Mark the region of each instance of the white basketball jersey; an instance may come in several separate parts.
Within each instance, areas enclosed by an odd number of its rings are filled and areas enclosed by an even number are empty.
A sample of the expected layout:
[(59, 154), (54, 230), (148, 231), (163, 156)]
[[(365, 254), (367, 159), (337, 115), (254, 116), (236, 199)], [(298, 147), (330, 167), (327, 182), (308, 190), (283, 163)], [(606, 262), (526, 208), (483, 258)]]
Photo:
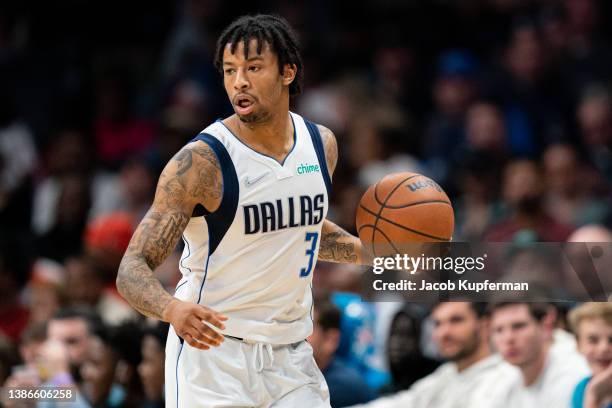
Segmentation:
[(276, 344), (290, 344), (304, 339), (312, 332), (312, 273), (317, 260), (321, 228), (327, 213), (330, 181), (320, 135), (315, 125), (296, 114), (290, 113), (294, 126), (294, 146), (283, 163), (255, 151), (243, 143), (220, 121), (213, 123), (194, 139), (209, 144), (217, 156), (223, 175), (223, 197), (219, 209), (211, 214), (191, 218), (183, 234), (185, 245), (179, 266), (183, 276), (177, 287), (175, 297), (205, 305), (228, 316), (224, 334), (255, 341)]

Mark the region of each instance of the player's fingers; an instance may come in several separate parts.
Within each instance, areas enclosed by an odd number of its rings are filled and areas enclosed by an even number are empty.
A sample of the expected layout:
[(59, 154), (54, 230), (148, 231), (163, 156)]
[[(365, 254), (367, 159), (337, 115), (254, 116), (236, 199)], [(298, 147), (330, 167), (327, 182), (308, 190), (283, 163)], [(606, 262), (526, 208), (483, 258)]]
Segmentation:
[(223, 342), (225, 338), (219, 333), (217, 331), (210, 327), (202, 321), (198, 321), (195, 325), (194, 329), (198, 331), (198, 340), (203, 341), (215, 346), (219, 345)]
[(205, 307), (201, 307), (198, 311), (197, 315), (200, 319), (205, 321), (222, 330), (226, 328), (224, 324), (223, 321), (227, 320), (227, 317), (217, 312), (212, 310)]
[(183, 339), (191, 346), (198, 349), (207, 350), (211, 347), (205, 344), (200, 342), (189, 333), (187, 333), (183, 335)]
[(223, 335), (219, 333), (212, 327), (207, 324), (209, 322), (196, 314), (190, 317), (188, 324), (195, 330), (199, 333), (202, 333), (202, 337), (199, 339), (205, 342), (205, 337), (209, 337), (214, 343), (221, 343), (224, 339)]

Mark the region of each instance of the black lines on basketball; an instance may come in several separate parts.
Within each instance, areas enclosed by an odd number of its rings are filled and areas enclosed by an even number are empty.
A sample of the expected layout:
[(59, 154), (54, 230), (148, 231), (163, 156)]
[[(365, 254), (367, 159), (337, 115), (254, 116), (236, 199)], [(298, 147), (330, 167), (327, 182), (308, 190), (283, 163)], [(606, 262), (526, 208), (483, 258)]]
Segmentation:
[(385, 208), (390, 209), (399, 209), (419, 205), (431, 203), (436, 203), (445, 204), (451, 206), (453, 205), (448, 201), (442, 200), (424, 200), (426, 201), (421, 201), (409, 203), (404, 205), (386, 205)]
[(391, 190), (383, 202), (378, 198), (378, 187), (381, 182), (378, 182), (374, 187), (374, 196), (375, 200), (379, 205), (384, 206), (385, 206), (387, 201), (398, 188), (404, 183), (412, 179), (413, 178), (420, 176), (421, 175), (416, 174), (408, 177), (404, 179), (396, 186)]
[[(368, 227), (373, 229), (373, 237), (375, 232), (376, 232), (380, 233), (391, 246), (395, 252), (395, 253), (399, 253), (400, 251), (398, 249), (387, 235), (382, 230), (378, 229), (375, 225), (371, 224), (365, 224), (360, 227), (358, 231), (358, 235), (363, 229), (368, 228)], [(377, 257), (376, 250), (376, 249), (374, 240), (372, 240), (371, 245), (372, 254)]]
[[(380, 219), (402, 229), (406, 230), (415, 234), (429, 238), (434, 239), (441, 241), (448, 241), (449, 238), (440, 237), (416, 230), (397, 223), (381, 215), (377, 217), (377, 220)], [(361, 208), (368, 213), (374, 216), (377, 216), (377, 214), (360, 204)], [(437, 203), (435, 202), (439, 202), (448, 203), (444, 201), (426, 201), (428, 202), (418, 203), (421, 204), (432, 202)], [(379, 228), (375, 228), (375, 230), (380, 230)], [(388, 208), (393, 208), (391, 207), (385, 207)], [(403, 207), (397, 207), (400, 208), (405, 208)], [(376, 225), (373, 226), (376, 227)]]

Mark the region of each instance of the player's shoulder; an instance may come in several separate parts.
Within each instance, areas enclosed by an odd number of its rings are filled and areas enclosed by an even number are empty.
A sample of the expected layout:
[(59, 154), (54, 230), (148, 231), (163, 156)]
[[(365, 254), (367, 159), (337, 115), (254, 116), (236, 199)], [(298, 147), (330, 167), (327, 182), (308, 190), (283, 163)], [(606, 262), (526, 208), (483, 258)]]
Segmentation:
[(338, 148), (336, 138), (334, 134), (330, 129), (325, 126), (320, 124), (316, 124), (317, 127), (321, 136), (325, 152), (326, 159), (330, 173), (334, 172), (337, 163), (338, 155)]

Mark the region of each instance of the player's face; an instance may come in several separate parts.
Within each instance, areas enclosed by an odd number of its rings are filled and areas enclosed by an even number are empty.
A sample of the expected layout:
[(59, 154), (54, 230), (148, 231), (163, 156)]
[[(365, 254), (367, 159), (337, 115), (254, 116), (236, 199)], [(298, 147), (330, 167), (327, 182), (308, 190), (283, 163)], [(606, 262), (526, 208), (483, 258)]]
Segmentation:
[(520, 367), (529, 365), (541, 355), (547, 342), (546, 330), (543, 323), (539, 322), (530, 314), (528, 306), (523, 304), (518, 304), (514, 305), (508, 305), (494, 311), (491, 321), (491, 335), (494, 346), (506, 361), (516, 366)]
[(595, 376), (603, 371), (612, 364), (612, 327), (601, 318), (585, 319), (580, 324), (578, 332), (578, 346), (579, 350), (585, 357)]
[(433, 338), (442, 357), (452, 361), (456, 361), (470, 356), (477, 350), (482, 340), (481, 335), (482, 325), (485, 324), (483, 320), (478, 318), (468, 302), (446, 302), (437, 306), (432, 313), (431, 317), (434, 323)]
[(257, 54), (257, 39), (250, 39), (247, 58), (245, 58), (244, 43), (240, 41), (233, 54), (231, 51), (232, 43), (226, 44), (223, 55), (223, 68), (224, 86), (234, 110), (240, 120), (246, 123), (257, 123), (266, 121), (274, 112), (284, 96), (288, 91), (284, 78), (280, 73), (278, 65), (278, 58), (267, 43), (262, 46), (261, 53)]

